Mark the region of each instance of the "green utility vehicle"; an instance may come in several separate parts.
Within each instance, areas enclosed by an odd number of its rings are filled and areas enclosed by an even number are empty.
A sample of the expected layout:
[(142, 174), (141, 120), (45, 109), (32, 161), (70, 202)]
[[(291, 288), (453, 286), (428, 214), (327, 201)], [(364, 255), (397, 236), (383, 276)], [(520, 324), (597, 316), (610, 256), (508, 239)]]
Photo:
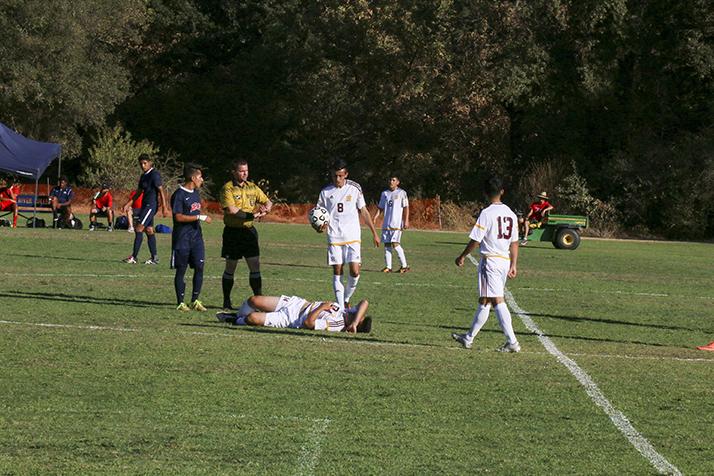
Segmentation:
[(589, 224), (588, 217), (584, 216), (570, 215), (561, 215), (551, 214), (536, 228), (530, 228), (529, 241), (549, 241), (558, 249), (574, 250), (580, 245), (580, 234), (581, 230), (587, 228)]

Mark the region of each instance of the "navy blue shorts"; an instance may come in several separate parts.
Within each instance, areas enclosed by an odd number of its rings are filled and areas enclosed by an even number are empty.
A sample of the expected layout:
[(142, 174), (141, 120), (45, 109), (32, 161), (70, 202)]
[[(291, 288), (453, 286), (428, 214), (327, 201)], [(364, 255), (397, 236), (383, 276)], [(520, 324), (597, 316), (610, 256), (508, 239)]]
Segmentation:
[(157, 211), (155, 205), (150, 205), (148, 206), (142, 207), (137, 218), (135, 225), (141, 224), (145, 227), (153, 227), (154, 221), (154, 217)]
[(193, 244), (192, 248), (182, 249), (172, 249), (171, 260), (171, 269), (188, 266), (194, 270), (198, 267), (202, 267), (205, 261), (205, 250), (203, 240)]

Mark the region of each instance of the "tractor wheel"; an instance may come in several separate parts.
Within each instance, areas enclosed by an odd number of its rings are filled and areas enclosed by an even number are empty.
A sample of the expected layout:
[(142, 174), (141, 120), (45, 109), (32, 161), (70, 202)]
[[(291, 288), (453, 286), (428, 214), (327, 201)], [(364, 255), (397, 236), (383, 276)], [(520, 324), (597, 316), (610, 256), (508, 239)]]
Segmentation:
[(554, 246), (559, 249), (574, 250), (579, 246), (580, 242), (580, 235), (576, 230), (567, 228), (563, 228), (558, 231), (555, 238), (553, 242)]

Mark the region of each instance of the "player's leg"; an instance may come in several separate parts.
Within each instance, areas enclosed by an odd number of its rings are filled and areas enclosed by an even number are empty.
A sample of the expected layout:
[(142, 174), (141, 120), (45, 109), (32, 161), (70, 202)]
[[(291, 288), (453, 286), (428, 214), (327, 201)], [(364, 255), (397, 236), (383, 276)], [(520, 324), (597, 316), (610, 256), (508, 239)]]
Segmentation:
[(392, 243), (391, 234), (389, 230), (382, 230), (382, 234), (381, 238), (384, 245), (384, 249), (385, 267), (381, 272), (387, 273), (391, 272), (392, 268)]
[(349, 273), (345, 290), (345, 305), (349, 302), (355, 291), (360, 278), (361, 268), (361, 247), (360, 243), (356, 243), (343, 246), (344, 260), (349, 263)]
[(154, 228), (152, 223), (152, 226), (146, 226), (145, 230), (147, 237), (147, 242), (150, 253), (151, 258), (144, 263), (146, 264), (158, 264), (157, 246), (155, 232)]
[(272, 312), (276, 310), (279, 304), (280, 300), (282, 296), (271, 296), (255, 295), (248, 298), (247, 302), (249, 306), (258, 311), (267, 312)]
[(199, 299), (200, 293), (202, 288), (204, 271), (205, 255), (205, 251), (203, 241), (199, 243), (195, 243), (191, 251), (189, 259), (189, 264), (194, 270), (192, 285), (191, 308), (197, 311), (203, 312), (207, 310)]
[[(266, 326), (266, 320), (268, 313), (256, 311), (251, 313), (243, 319), (244, 325), (257, 326)], [(241, 318), (236, 319), (236, 325), (241, 325)]]
[(238, 263), (238, 259), (234, 259), (226, 258), (224, 271), (222, 277), (223, 306), (224, 309), (228, 310), (232, 309), (231, 293), (234, 285), (234, 274)]
[(184, 303), (185, 291), (185, 276), (188, 266), (188, 250), (176, 250), (172, 249), (170, 266), (175, 269), (174, 286), (178, 311), (188, 311), (189, 307)]
[(470, 328), (468, 332), (464, 334), (452, 334), (452, 337), (459, 342), (466, 348), (471, 348), (473, 341), (480, 330), (484, 326), (488, 319), (491, 308), (491, 304), (487, 297), (487, 290), (486, 259), (482, 258), (479, 263), (478, 268), (479, 294), (479, 304), (474, 314)]
[(260, 269), (260, 256), (254, 256), (252, 257), (246, 257), (246, 263), (249, 269), (249, 284), (255, 296), (258, 296), (262, 294), (262, 279)]
[(397, 254), (398, 258), (400, 262), (400, 267), (399, 272), (403, 274), (404, 273), (409, 272), (410, 269), (407, 263), (406, 257), (403, 248), (400, 243), (401, 241), (401, 230), (394, 230), (393, 232), (392, 243), (393, 247)]
[(134, 232), (134, 210), (131, 208), (127, 209), (129, 210), (125, 210), (127, 218), (128, 223), (128, 227), (127, 231), (131, 233), (132, 232)]
[(345, 289), (342, 282), (343, 266), (344, 259), (343, 255), (342, 246), (332, 245), (328, 245), (328, 264), (332, 267), (333, 273), (333, 289), (335, 297), (335, 301), (339, 306), (343, 306)]
[(251, 227), (243, 232), (245, 236), (244, 250), (244, 254), (249, 270), (249, 283), (254, 295), (262, 295), (262, 279), (260, 269), (260, 254), (258, 236), (257, 230), (253, 227)]
[(113, 209), (107, 207), (106, 211), (108, 226), (108, 231), (112, 231), (113, 229), (114, 217), (114, 213)]
[(145, 224), (149, 221), (152, 209), (147, 207), (141, 209), (137, 218), (134, 229), (135, 236), (132, 253), (127, 259), (123, 261), (130, 263), (136, 263), (140, 249), (142, 245), (145, 228)]
[(13, 217), (13, 222), (12, 227), (15, 228), (17, 227), (17, 223), (19, 212), (19, 208), (17, 203), (13, 203), (12, 205)]
[(95, 230), (96, 224), (96, 219), (98, 211), (95, 207), (90, 210), (89, 222), (90, 220), (89, 227), (89, 231), (91, 231)]
[(512, 317), (504, 299), (508, 271), (510, 264), (509, 260), (497, 259), (490, 259), (488, 270), (488, 297), (494, 309), (500, 327), (506, 338), (506, 343), (498, 350), (506, 352), (519, 352), (520, 348), (512, 326)]

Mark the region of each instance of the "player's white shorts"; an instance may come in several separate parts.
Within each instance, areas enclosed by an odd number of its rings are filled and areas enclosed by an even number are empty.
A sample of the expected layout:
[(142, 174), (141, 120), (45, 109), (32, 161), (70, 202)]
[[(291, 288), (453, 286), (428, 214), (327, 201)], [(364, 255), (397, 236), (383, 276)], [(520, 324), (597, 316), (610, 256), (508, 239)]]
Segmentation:
[(481, 256), (478, 268), (479, 297), (503, 297), (505, 294), (505, 285), (507, 280), (507, 276), (510, 266), (510, 260), (498, 257), (488, 257)]
[(301, 313), (301, 311), (308, 308), (308, 301), (296, 296), (286, 296), (282, 295), (280, 299), (275, 311), (266, 313), (265, 323), (265, 327), (282, 328), (301, 328), (307, 316), (306, 312)]
[(338, 245), (328, 245), (328, 265), (342, 264), (354, 262), (355, 263), (361, 263), (361, 242), (355, 242), (350, 244)]
[(402, 230), (386, 229), (382, 229), (382, 236), (381, 234), (382, 243), (401, 243)]

